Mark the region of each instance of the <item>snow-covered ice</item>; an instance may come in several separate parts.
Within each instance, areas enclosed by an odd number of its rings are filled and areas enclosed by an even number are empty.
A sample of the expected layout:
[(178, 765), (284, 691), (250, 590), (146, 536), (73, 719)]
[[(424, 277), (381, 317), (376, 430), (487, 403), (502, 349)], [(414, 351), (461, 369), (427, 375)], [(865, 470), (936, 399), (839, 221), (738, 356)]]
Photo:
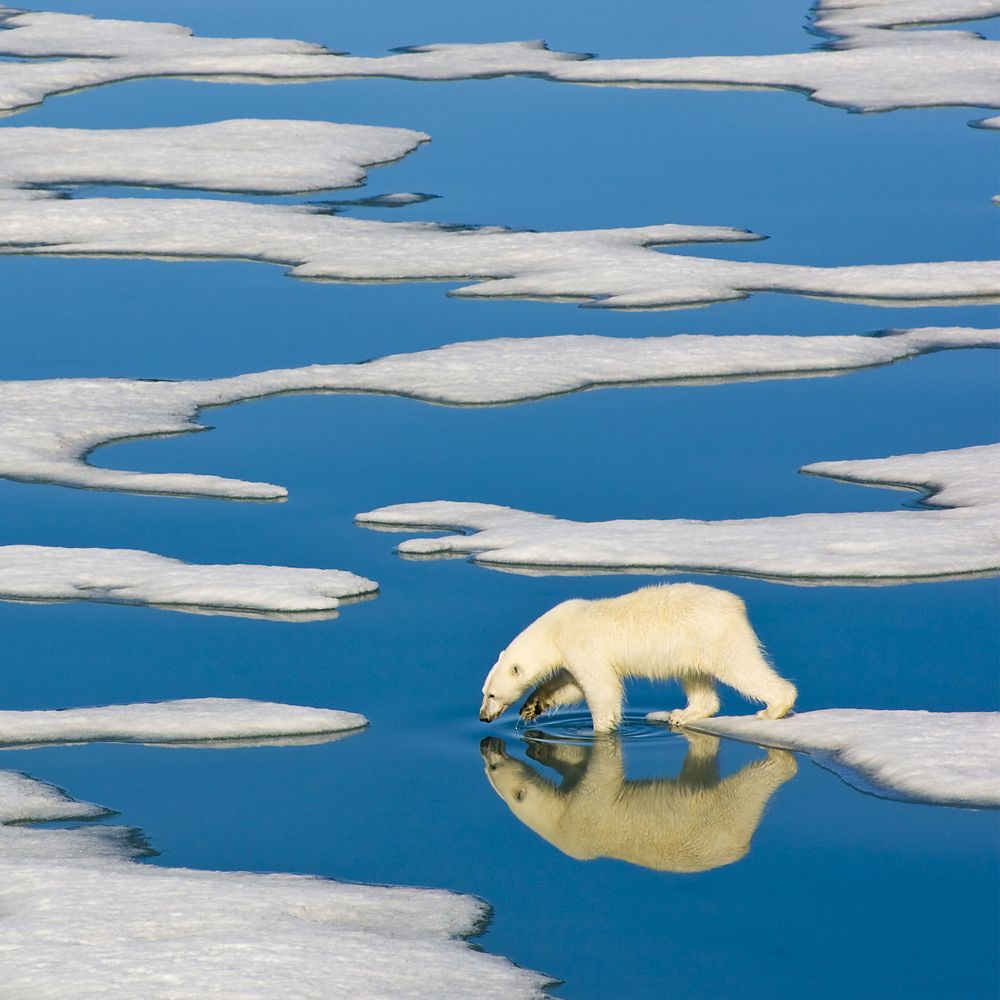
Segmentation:
[(30, 821), (44, 822), (75, 819), (91, 819), (109, 814), (107, 809), (97, 806), (75, 801), (53, 786), (36, 781), (25, 775), (10, 771), (0, 771), (0, 823), (9, 824)]
[[(862, 709), (830, 709), (795, 714), (777, 722), (749, 717), (724, 717), (701, 720), (690, 726), (698, 731), (813, 754), (849, 778), (854, 773), (879, 790), (900, 797), (941, 804), (1000, 807), (1000, 712), (968, 712), (886, 711)], [(649, 721), (666, 721), (666, 713), (650, 713)]]
[(313, 735), (342, 735), (358, 731), (367, 725), (367, 719), (358, 713), (240, 699), (216, 698), (199, 698), (150, 703), (53, 710), (23, 711), (0, 710), (0, 746), (105, 741), (157, 743), (187, 743), (207, 741), (245, 741)]
[(657, 382), (705, 382), (836, 374), (940, 350), (1000, 346), (1000, 331), (968, 328), (927, 328), (886, 332), (879, 336), (733, 336), (685, 335), (632, 339), (577, 335), (467, 342), (410, 354), (393, 355), (361, 364), (319, 365), (201, 381), (163, 381), (120, 379), (68, 379), (0, 382), (0, 476), (18, 480), (99, 489), (260, 500), (285, 497), (286, 491), (280, 486), (183, 473), (155, 473), (96, 468), (86, 461), (92, 449), (116, 440), (205, 429), (195, 421), (199, 410), (277, 394), (314, 391), (392, 394), (452, 405), (484, 405), (509, 403), (590, 388)]
[(553, 232), (510, 231), (496, 226), (464, 229), (424, 222), (394, 222), (338, 217), (321, 205), (280, 205), (188, 198), (51, 198), (61, 186), (83, 183), (130, 183), (278, 192), (360, 182), (366, 165), (406, 153), (426, 137), (423, 133), (318, 122), (235, 121), (179, 128), (93, 132), (53, 129), (11, 129), (0, 131), (0, 253), (249, 260), (285, 265), (296, 278), (336, 281), (467, 281), (454, 296), (569, 299), (607, 308), (661, 308), (709, 304), (765, 290), (890, 305), (952, 304), (1000, 299), (1000, 266), (996, 262), (966, 261), (820, 267), (716, 259), (660, 252), (657, 248), (677, 244), (756, 241), (758, 235), (732, 227), (663, 224), (630, 229)]
[(963, 30), (912, 30), (914, 26), (987, 18), (1000, 13), (998, 0), (820, 0), (813, 14), (813, 28), (836, 39), (822, 50), (766, 55), (602, 59), (548, 50), (541, 41), (422, 45), (376, 57), (355, 57), (334, 53), (319, 45), (290, 40), (199, 38), (178, 25), (91, 18), (60, 13), (28, 13), (0, 7), (0, 53), (26, 60), (0, 62), (0, 109), (11, 111), (37, 103), (50, 95), (123, 80), (163, 75), (221, 81), (292, 82), (335, 78), (392, 77), (413, 80), (447, 80), (525, 75), (566, 83), (632, 86), (696, 86), (785, 89), (804, 92), (824, 104), (870, 111), (946, 105), (1000, 107), (999, 44)]
[[(5, 996), (81, 1000), (273, 1000), (358, 1000), (390, 997), (485, 1000), (543, 997), (546, 978), (468, 946), (462, 936), (477, 933), (488, 917), (488, 905), (475, 898), (440, 890), (348, 884), (303, 876), (201, 871), (137, 864), (134, 859), (148, 851), (136, 830), (101, 825), (72, 829), (35, 829), (0, 826), (0, 968)], [(99, 818), (108, 811), (73, 799), (51, 786), (11, 772), (0, 772), (0, 819), (5, 823)]]
[(79, 200), (12, 200), (0, 214), (0, 253), (25, 254), (252, 260), (282, 265), (296, 278), (342, 281), (466, 281), (474, 283), (450, 292), (455, 296), (576, 300), (607, 308), (661, 308), (703, 305), (764, 291), (789, 293), (884, 305), (939, 305), (1000, 300), (1000, 265), (986, 260), (824, 267), (715, 259), (661, 252), (655, 248), (680, 243), (749, 241), (759, 237), (740, 229), (663, 224), (639, 228), (553, 232), (514, 231), (493, 227), (465, 230), (423, 222), (389, 222), (332, 216), (315, 207), (259, 204), (203, 199), (88, 198)]
[(996, 574), (1000, 569), (1000, 444), (856, 461), (821, 462), (803, 467), (803, 472), (856, 483), (926, 491), (929, 509), (855, 513), (821, 513), (739, 520), (622, 520), (586, 523), (489, 504), (440, 501), (394, 505), (358, 515), (359, 524), (389, 530), (461, 530), (469, 533), (406, 540), (397, 550), (406, 556), (472, 556), (475, 561), (493, 568), (538, 574), (673, 571), (732, 573), (814, 584), (876, 584)]
[(0, 199), (54, 197), (53, 188), (85, 184), (110, 184), (283, 194), (356, 186), (364, 182), (366, 168), (400, 158), (431, 138), (424, 133), (396, 128), (336, 124), (322, 121), (234, 120), (185, 127), (106, 130), (55, 128), (7, 128), (0, 130)]
[(551, 78), (570, 82), (600, 84), (786, 89), (805, 93), (819, 103), (858, 111), (881, 112), (902, 108), (925, 108), (943, 106), (1000, 107), (1000, 43), (982, 38), (976, 32), (957, 30), (911, 30), (915, 26), (994, 17), (1000, 14), (1000, 2), (986, 0), (819, 0), (813, 12), (813, 28), (836, 39), (822, 50), (786, 54), (673, 58), (591, 60), (551, 72)]
[(82, 600), (108, 603), (146, 605), (196, 612), (303, 620), (314, 617), (333, 617), (342, 601), (376, 593), (378, 584), (345, 571), (236, 564), (218, 565), (190, 564), (141, 550), (0, 545), (0, 599), (29, 602)]

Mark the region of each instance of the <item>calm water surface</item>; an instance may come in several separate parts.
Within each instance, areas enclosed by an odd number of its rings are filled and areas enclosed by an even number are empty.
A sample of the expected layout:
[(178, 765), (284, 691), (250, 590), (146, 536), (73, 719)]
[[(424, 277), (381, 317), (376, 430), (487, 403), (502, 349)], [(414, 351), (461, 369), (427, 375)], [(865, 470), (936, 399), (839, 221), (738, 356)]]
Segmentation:
[[(288, 485), (290, 501), (271, 505), (123, 496), (0, 483), (2, 541), (143, 548), (191, 560), (342, 567), (379, 580), (383, 593), (326, 623), (288, 624), (104, 606), (0, 606), (7, 661), (4, 707), (43, 708), (210, 695), (248, 697), (360, 710), (373, 722), (367, 733), (327, 745), (211, 751), (110, 745), (7, 752), (2, 762), (117, 809), (162, 852), (151, 864), (314, 873), (352, 880), (447, 887), (487, 898), (496, 912), (481, 945), (566, 982), (555, 993), (568, 998), (653, 997), (669, 991), (696, 997), (996, 997), (997, 814), (906, 804), (863, 794), (803, 756), (793, 769), (757, 748), (723, 742), (719, 751), (633, 721), (617, 745), (592, 749), (579, 739), (539, 741), (508, 722), (488, 729), (475, 721), (482, 676), (511, 635), (563, 598), (622, 594), (650, 577), (528, 578), (451, 562), (406, 562), (391, 554), (396, 537), (353, 527), (354, 513), (387, 503), (442, 498), (503, 503), (575, 517), (742, 517), (803, 511), (895, 509), (907, 496), (797, 475), (802, 463), (982, 444), (996, 438), (1000, 397), (996, 352), (954, 352), (833, 379), (593, 392), (510, 408), (459, 410), (388, 398), (287, 397), (206, 414), (212, 434), (118, 446), (97, 460), (133, 469), (202, 471)], [(769, 243), (718, 250), (744, 259), (829, 264), (989, 257), (995, 255), (995, 137), (966, 128), (967, 110), (852, 116), (788, 95), (584, 88), (511, 80), (431, 85), (378, 81), (263, 87), (148, 81), (58, 98), (5, 124), (137, 128), (253, 115), (398, 125), (430, 131), (433, 142), (397, 165), (372, 171), (369, 192), (424, 190), (441, 198), (399, 211), (357, 210), (368, 216), (561, 229), (673, 222), (740, 225), (771, 235)], [(317, 362), (350, 361), (464, 339), (585, 332), (635, 336), (680, 332), (826, 334), (918, 325), (993, 324), (990, 308), (881, 309), (768, 295), (699, 310), (621, 315), (563, 305), (448, 301), (445, 285), (334, 287), (294, 282), (267, 265), (0, 259), (7, 341), (2, 378), (69, 375), (208, 376)], [(802, 709), (837, 706), (978, 710), (998, 708), (998, 588), (994, 580), (878, 588), (803, 588), (737, 578), (707, 578), (740, 593), (780, 669), (799, 683)], [(389, 2), (327, 6), (298, 0), (275, 8), (160, 1), (143, 5), (143, 16), (183, 21), (206, 33), (289, 35), (369, 54), (420, 42), (546, 37), (554, 47), (621, 55), (794, 51), (809, 43), (800, 4), (638, 4), (612, 17), (603, 3), (506, 4), (489, 12), (445, 2), (430, 10)], [(625, 833), (552, 831), (552, 810), (594, 788), (655, 831), (658, 871), (642, 866)], [(732, 836), (686, 873), (672, 838), (699, 808), (712, 809)], [(679, 703), (677, 689), (634, 686), (630, 714)], [(504, 802), (489, 784), (484, 763), (499, 763), (525, 797)], [(134, 18), (133, 4), (80, 0), (55, 8)], [(545, 728), (578, 736), (572, 716)]]

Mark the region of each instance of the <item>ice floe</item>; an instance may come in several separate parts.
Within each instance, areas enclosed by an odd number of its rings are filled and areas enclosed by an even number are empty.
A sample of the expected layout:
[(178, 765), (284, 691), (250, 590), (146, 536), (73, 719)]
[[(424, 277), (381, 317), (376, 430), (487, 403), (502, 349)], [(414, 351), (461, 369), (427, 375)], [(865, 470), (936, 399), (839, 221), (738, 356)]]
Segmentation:
[(118, 130), (91, 130), (60, 128), (7, 128), (0, 130), (0, 199), (54, 197), (53, 188), (86, 184), (112, 184), (282, 194), (356, 186), (364, 181), (368, 167), (400, 158), (430, 138), (426, 134), (397, 128), (337, 124), (319, 121), (231, 120), (193, 126)]
[[(203, 199), (89, 198), (78, 200), (47, 197), (66, 185), (102, 182), (206, 187), (221, 190), (287, 191), (359, 182), (365, 165), (405, 153), (427, 137), (423, 133), (314, 122), (235, 121), (180, 128), (93, 132), (52, 129), (0, 130), (0, 253), (251, 260), (283, 265), (297, 278), (338, 281), (470, 281), (451, 295), (574, 300), (609, 308), (662, 308), (708, 304), (765, 290), (891, 305), (952, 304), (1000, 300), (1000, 264), (968, 261), (822, 267), (726, 260), (659, 252), (657, 248), (678, 244), (755, 241), (761, 237), (738, 228), (666, 224), (627, 229), (556, 232), (513, 231), (498, 227), (461, 228), (424, 222), (390, 222), (338, 217), (323, 205), (275, 205)], [(405, 194), (379, 201), (389, 205), (425, 197)]]
[(253, 260), (286, 266), (294, 277), (338, 281), (467, 281), (475, 283), (450, 292), (455, 296), (576, 300), (607, 308), (661, 308), (700, 305), (771, 291), (895, 306), (986, 302), (1000, 300), (1000, 266), (996, 262), (968, 261), (820, 267), (716, 259), (660, 252), (655, 248), (680, 243), (747, 241), (760, 238), (741, 229), (663, 224), (639, 228), (553, 232), (514, 231), (493, 227), (466, 230), (424, 222), (389, 222), (333, 216), (316, 207), (256, 204), (200, 199), (90, 198), (79, 200), (12, 200), (0, 215), (0, 253), (26, 254)]
[(377, 57), (355, 57), (332, 52), (322, 46), (291, 40), (201, 38), (174, 24), (94, 19), (80, 15), (26, 12), (0, 7), (0, 54), (25, 60), (0, 62), (0, 109), (11, 111), (38, 103), (50, 95), (128, 79), (169, 76), (221, 81), (292, 82), (340, 78), (391, 77), (413, 80), (447, 80), (525, 75), (559, 82), (629, 86), (694, 86), (789, 89), (804, 92), (824, 104), (869, 111), (946, 105), (1000, 107), (999, 45), (967, 30), (895, 30), (991, 17), (1000, 13), (997, 0), (820, 0), (812, 16), (815, 30), (836, 39), (822, 50), (766, 55), (602, 59), (548, 50), (541, 41), (421, 45)]
[(358, 731), (367, 725), (367, 719), (358, 713), (239, 699), (217, 698), (198, 698), (151, 703), (36, 711), (0, 711), (0, 746), (16, 746), (104, 741), (158, 743), (186, 743), (222, 741), (222, 745), (277, 738), (319, 735), (343, 735)]
[(466, 342), (410, 354), (394, 355), (360, 364), (319, 365), (201, 381), (164, 381), (117, 379), (70, 379), (0, 382), (0, 476), (22, 481), (109, 490), (259, 500), (285, 497), (286, 491), (280, 486), (183, 473), (144, 473), (93, 467), (86, 459), (95, 447), (117, 440), (205, 429), (195, 421), (199, 410), (278, 394), (325, 391), (400, 395), (450, 405), (485, 405), (509, 403), (590, 388), (671, 381), (700, 382), (829, 375), (946, 349), (1000, 347), (1000, 330), (965, 328), (926, 328), (885, 332), (878, 336), (735, 336), (683, 335), (634, 339), (579, 335)]
[[(830, 709), (795, 714), (778, 722), (738, 717), (707, 718), (691, 725), (697, 731), (813, 754), (847, 777), (858, 776), (877, 790), (894, 796), (941, 804), (1000, 807), (1000, 712), (968, 712), (886, 711), (862, 709)], [(666, 721), (666, 713), (650, 713), (649, 721)]]
[[(137, 830), (106, 826), (71, 829), (36, 829), (0, 826), (0, 962), (6, 995), (85, 1000), (202, 1000), (207, 997), (247, 1000), (269, 1000), (274, 997), (319, 1000), (388, 997), (497, 999), (542, 997), (547, 978), (470, 947), (462, 938), (479, 932), (488, 917), (488, 906), (478, 899), (441, 890), (349, 884), (302, 876), (190, 870), (139, 864), (133, 859), (149, 852)], [(0, 822), (96, 819), (108, 811), (73, 799), (51, 786), (11, 772), (0, 772)]]
[(107, 809), (73, 800), (60, 790), (50, 785), (35, 780), (18, 772), (0, 771), (0, 823), (9, 824), (30, 821), (44, 822), (77, 819), (91, 819), (110, 814)]
[(342, 602), (376, 593), (378, 584), (345, 571), (236, 564), (218, 565), (190, 564), (141, 550), (0, 545), (0, 600), (36, 602), (80, 600), (119, 604), (148, 605), (194, 612), (303, 620), (310, 617), (333, 617)]
[(463, 530), (469, 534), (406, 540), (397, 551), (407, 556), (472, 556), (475, 561), (493, 568), (538, 574), (673, 571), (732, 573), (814, 584), (875, 584), (997, 574), (1000, 565), (1000, 444), (855, 461), (822, 462), (803, 467), (803, 472), (861, 484), (889, 486), (926, 492), (929, 509), (855, 513), (821, 513), (739, 520), (622, 520), (586, 523), (489, 504), (441, 501), (395, 505), (358, 515), (361, 525), (390, 530)]

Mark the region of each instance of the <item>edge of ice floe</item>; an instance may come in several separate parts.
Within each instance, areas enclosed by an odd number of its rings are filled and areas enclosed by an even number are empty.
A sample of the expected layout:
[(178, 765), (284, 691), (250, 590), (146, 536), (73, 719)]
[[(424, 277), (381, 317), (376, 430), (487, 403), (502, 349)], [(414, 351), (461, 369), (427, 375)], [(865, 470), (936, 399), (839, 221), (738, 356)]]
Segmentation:
[(35, 779), (17, 771), (0, 771), (0, 824), (5, 825), (17, 823), (80, 820), (90, 820), (113, 815), (113, 811), (105, 807), (76, 800), (65, 791), (57, 786)]
[(0, 546), (0, 600), (26, 602), (91, 601), (105, 603), (148, 606), (197, 613), (230, 615), (292, 621), (316, 620), (336, 617), (338, 607), (352, 599), (360, 600), (377, 594), (378, 584), (346, 571), (236, 564), (212, 565), (187, 563), (141, 550), (117, 549), (79, 549), (26, 545)]
[(209, 429), (196, 421), (203, 409), (296, 393), (396, 395), (442, 405), (463, 406), (507, 405), (580, 391), (641, 385), (714, 384), (747, 380), (829, 376), (882, 365), (941, 350), (1000, 347), (1000, 330), (953, 327), (882, 331), (881, 335), (836, 337), (680, 335), (631, 339), (579, 335), (466, 342), (354, 364), (318, 365), (215, 379), (173, 382), (126, 379), (63, 379), (0, 383), (0, 475), (16, 481), (125, 492), (262, 501), (282, 499), (288, 494), (282, 486), (187, 473), (133, 472), (93, 465), (88, 459), (97, 448), (129, 440)]
[[(963, 106), (1000, 106), (1000, 85), (988, 73), (992, 43), (969, 31), (915, 29), (1000, 14), (1000, 6), (992, 0), (971, 3), (955, 0), (931, 5), (917, 1), (890, 4), (860, 0), (849, 5), (821, 0), (812, 11), (812, 31), (835, 39), (822, 50), (766, 55), (601, 59), (582, 53), (551, 52), (542, 41), (471, 44), (432, 44), (404, 47), (378, 57), (357, 57), (334, 53), (320, 45), (276, 39), (224, 39), (199, 37), (176, 25), (98, 20), (77, 15), (37, 14), (0, 7), (0, 21), (7, 22), (6, 52), (23, 57), (62, 56), (55, 68), (37, 64), (19, 73), (9, 71), (2, 106), (12, 112), (39, 102), (51, 95), (127, 79), (173, 76), (222, 81), (273, 82), (368, 77), (426, 80), (481, 79), (502, 76), (532, 76), (559, 82), (600, 85), (756, 88), (797, 91), (820, 103), (854, 110), (881, 111), (902, 107)], [(916, 50), (929, 54), (915, 73), (911, 54)]]
[[(687, 726), (695, 731), (805, 753), (860, 790), (885, 797), (950, 806), (1000, 809), (1000, 712), (969, 712), (885, 711), (862, 709), (827, 709), (794, 714), (775, 721), (744, 717), (723, 717), (700, 720)], [(646, 716), (649, 722), (666, 722), (667, 712), (654, 712)]]
[(482, 931), (491, 911), (486, 902), (474, 896), (439, 889), (359, 884), (301, 875), (208, 871), (136, 863), (137, 856), (152, 853), (139, 830), (121, 826), (91, 825), (61, 829), (31, 828), (29, 823), (100, 819), (111, 811), (74, 799), (58, 788), (15, 772), (0, 771), (0, 877), (3, 898), (6, 990), (18, 994), (121, 998), (213, 995), (218, 992), (260, 999), (285, 995), (289, 981), (301, 1000), (325, 1000), (332, 995), (376, 994), (475, 1000), (541, 1000), (551, 979), (466, 943)]
[(795, 515), (727, 520), (656, 519), (582, 522), (490, 504), (441, 501), (392, 505), (357, 515), (356, 522), (365, 527), (399, 531), (458, 531), (462, 534), (408, 539), (396, 548), (400, 556), (420, 558), (466, 558), (489, 568), (536, 575), (622, 573), (708, 572), (757, 577), (801, 585), (879, 585), (996, 575), (1000, 570), (997, 527), (1000, 522), (999, 444), (878, 459), (817, 463), (805, 468), (810, 472), (877, 486), (885, 484), (925, 493), (931, 509)]
[(319, 736), (335, 739), (359, 732), (369, 725), (364, 715), (351, 712), (232, 698), (200, 698), (158, 702), (56, 710), (20, 711), (0, 710), (0, 749), (66, 743), (103, 742), (130, 742), (164, 744), (199, 744), (207, 747), (281, 743), (285, 739)]
[(14, 127), (0, 129), (0, 198), (41, 199), (57, 197), (61, 188), (83, 185), (139, 186), (272, 195), (303, 193), (362, 186), (367, 169), (399, 160), (431, 138), (425, 133), (393, 127), (338, 124), (324, 121), (271, 119), (235, 119), (175, 127), (96, 130), (70, 128)]
[(672, 254), (658, 249), (673, 244), (756, 241), (759, 235), (734, 227), (667, 224), (597, 230), (534, 232), (485, 227), (462, 230), (427, 222), (392, 222), (330, 215), (314, 206), (262, 204), (217, 199), (87, 198), (6, 201), (0, 217), (0, 254), (20, 255), (145, 258), (163, 260), (239, 260), (280, 265), (290, 277), (315, 281), (396, 283), (418, 280), (462, 283), (447, 294), (458, 298), (575, 301), (601, 309), (656, 309), (696, 307), (768, 292), (889, 306), (1000, 302), (1000, 268), (995, 261), (943, 261), (822, 267)]

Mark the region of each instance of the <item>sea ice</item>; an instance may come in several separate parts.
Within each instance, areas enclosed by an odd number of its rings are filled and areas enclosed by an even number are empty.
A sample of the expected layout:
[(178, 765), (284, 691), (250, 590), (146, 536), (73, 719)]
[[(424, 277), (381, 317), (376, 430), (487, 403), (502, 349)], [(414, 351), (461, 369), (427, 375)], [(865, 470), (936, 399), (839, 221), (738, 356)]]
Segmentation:
[(320, 365), (201, 381), (163, 381), (120, 379), (68, 379), (0, 382), (0, 475), (11, 479), (108, 490), (262, 500), (285, 497), (281, 486), (181, 473), (142, 473), (93, 467), (87, 460), (93, 449), (116, 440), (205, 429), (195, 421), (200, 410), (278, 394), (315, 391), (392, 394), (452, 405), (496, 405), (592, 388), (656, 382), (709, 382), (836, 374), (940, 350), (1000, 346), (1000, 331), (968, 328), (925, 328), (884, 332), (878, 336), (733, 336), (685, 335), (632, 339), (577, 335), (464, 342), (420, 352), (390, 356), (360, 364)]
[(287, 191), (359, 182), (367, 164), (404, 154), (427, 137), (422, 133), (316, 122), (235, 121), (180, 128), (93, 132), (53, 129), (12, 129), (0, 131), (0, 253), (252, 260), (284, 265), (297, 278), (340, 281), (454, 280), (473, 283), (450, 293), (456, 296), (571, 299), (607, 308), (660, 308), (701, 305), (768, 290), (896, 306), (991, 301), (1000, 298), (1000, 266), (995, 262), (962, 261), (834, 267), (815, 267), (716, 259), (659, 252), (656, 248), (676, 244), (757, 240), (761, 237), (741, 229), (666, 224), (630, 229), (557, 232), (512, 231), (497, 227), (462, 229), (425, 222), (390, 222), (338, 217), (324, 206), (256, 204), (223, 200), (127, 198), (51, 198), (60, 185), (103, 182), (212, 187), (221, 190)]
[(666, 253), (655, 249), (669, 244), (753, 240), (758, 236), (740, 229), (665, 224), (638, 228), (557, 232), (514, 231), (493, 227), (464, 230), (423, 222), (390, 222), (333, 216), (314, 206), (275, 205), (199, 199), (89, 198), (78, 200), (11, 200), (0, 214), (0, 253), (24, 254), (251, 260), (285, 265), (296, 278), (342, 281), (469, 281), (475, 283), (449, 293), (466, 298), (523, 298), (576, 300), (607, 308), (661, 308), (702, 305), (768, 291), (895, 306), (988, 302), (1000, 299), (1000, 266), (996, 262), (968, 261), (820, 267), (716, 259)]
[[(701, 720), (690, 726), (697, 731), (813, 754), (842, 773), (846, 769), (877, 788), (898, 797), (940, 804), (1000, 807), (1000, 712), (968, 712), (886, 711), (862, 709), (831, 709), (798, 713), (776, 722), (748, 717), (724, 717)], [(650, 713), (649, 721), (666, 721), (666, 713)]]
[(151, 703), (36, 711), (0, 711), (0, 746), (103, 741), (156, 743), (187, 743), (207, 741), (247, 741), (316, 735), (344, 735), (358, 731), (369, 724), (364, 716), (350, 712), (239, 699), (201, 698)]
[(0, 545), (0, 600), (33, 602), (83, 600), (107, 603), (147, 605), (194, 612), (301, 620), (318, 617), (333, 617), (342, 600), (375, 594), (378, 584), (344, 571), (252, 565), (208, 565), (190, 564), (139, 550), (64, 548), (29, 545)]
[(823, 513), (739, 520), (622, 520), (586, 523), (489, 504), (441, 501), (395, 505), (358, 515), (360, 525), (389, 530), (462, 530), (469, 534), (405, 540), (397, 550), (406, 556), (472, 556), (475, 561), (492, 568), (539, 574), (674, 571), (731, 573), (813, 584), (876, 584), (996, 574), (1000, 569), (1000, 444), (856, 461), (823, 462), (805, 466), (803, 472), (856, 483), (926, 491), (929, 509), (855, 513)]
[(0, 199), (55, 197), (54, 188), (85, 184), (113, 184), (281, 194), (315, 191), (361, 185), (366, 177), (365, 168), (401, 158), (431, 137), (423, 133), (396, 128), (336, 124), (322, 121), (233, 120), (193, 126), (118, 130), (91, 130), (60, 128), (7, 128), (0, 130)]
[(108, 815), (110, 811), (99, 806), (77, 802), (55, 787), (35, 780), (18, 772), (0, 771), (0, 823), (9, 824), (31, 821), (45, 822), (75, 819), (91, 819)]
[(580, 54), (549, 51), (541, 41), (416, 46), (379, 57), (353, 57), (332, 52), (322, 46), (289, 40), (198, 38), (178, 25), (90, 18), (77, 15), (26, 12), (0, 7), (0, 53), (26, 60), (0, 62), (0, 108), (12, 111), (37, 103), (50, 95), (127, 79), (173, 76), (222, 81), (285, 82), (358, 77), (391, 77), (414, 80), (448, 80), (523, 75), (568, 83), (631, 86), (673, 86), (786, 89), (804, 92), (824, 104), (869, 111), (946, 105), (1000, 107), (999, 45), (970, 31), (897, 29), (992, 17), (1000, 13), (998, 0), (820, 0), (813, 13), (813, 27), (833, 39), (825, 49), (787, 54), (669, 58), (596, 59)]
[[(348, 884), (301, 876), (189, 870), (138, 864), (133, 859), (148, 852), (140, 835), (128, 828), (103, 826), (72, 829), (30, 829), (0, 826), (0, 966), (6, 996), (82, 1000), (272, 1000), (359, 1000), (389, 997), (499, 1000), (542, 997), (547, 978), (468, 946), (462, 937), (476, 933), (488, 917), (488, 906), (476, 898), (439, 890)], [(97, 818), (108, 811), (73, 800), (55, 788), (18, 774), (0, 771), (0, 820), (6, 823)]]

